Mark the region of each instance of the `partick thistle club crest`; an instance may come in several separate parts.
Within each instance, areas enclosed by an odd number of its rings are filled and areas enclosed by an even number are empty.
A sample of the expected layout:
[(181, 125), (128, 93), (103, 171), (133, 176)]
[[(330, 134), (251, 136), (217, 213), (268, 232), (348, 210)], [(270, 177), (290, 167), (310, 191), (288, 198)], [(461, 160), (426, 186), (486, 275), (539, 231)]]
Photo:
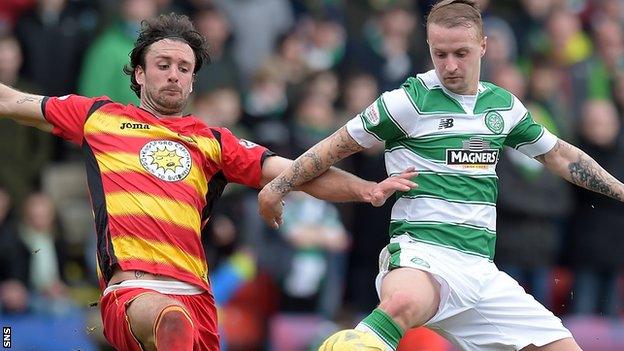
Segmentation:
[(189, 151), (181, 144), (174, 141), (160, 140), (158, 141), (152, 141), (144, 145), (140, 151), (140, 161), (145, 170), (162, 180), (169, 182), (174, 182), (182, 180), (190, 173), (192, 162)]
[(485, 123), (488, 129), (494, 133), (497, 134), (501, 134), (504, 128), (504, 121), (502, 116), (497, 112), (493, 111), (486, 114), (485, 119)]

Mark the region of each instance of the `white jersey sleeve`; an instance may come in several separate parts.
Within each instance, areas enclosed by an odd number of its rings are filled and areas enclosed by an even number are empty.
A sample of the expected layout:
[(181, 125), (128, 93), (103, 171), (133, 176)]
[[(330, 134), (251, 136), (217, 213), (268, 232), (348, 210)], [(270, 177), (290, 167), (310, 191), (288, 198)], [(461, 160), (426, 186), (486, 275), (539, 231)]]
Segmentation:
[(547, 130), (544, 126), (534, 121), (530, 113), (522, 104), (518, 99), (514, 97), (515, 101), (515, 105), (519, 108), (519, 119), (511, 129), (505, 140), (505, 145), (513, 148), (530, 157), (535, 157), (546, 153), (552, 149), (557, 142), (558, 138)]
[(380, 142), (397, 139), (407, 136), (404, 126), (406, 118), (412, 117), (414, 113), (414, 109), (403, 89), (396, 89), (382, 94), (377, 100), (370, 105), (362, 112), (349, 121), (346, 125), (348, 133), (362, 146), (368, 148)]

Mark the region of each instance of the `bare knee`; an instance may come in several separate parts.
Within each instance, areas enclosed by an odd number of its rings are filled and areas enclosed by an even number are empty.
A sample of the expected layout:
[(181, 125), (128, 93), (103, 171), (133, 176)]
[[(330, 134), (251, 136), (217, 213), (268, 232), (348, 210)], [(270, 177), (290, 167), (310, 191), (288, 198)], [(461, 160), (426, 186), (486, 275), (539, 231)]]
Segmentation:
[(173, 305), (165, 308), (158, 317), (154, 325), (154, 344), (159, 351), (165, 351), (174, 350), (178, 351), (189, 350), (193, 349), (193, 322), (185, 309), (179, 306)]
[(176, 306), (168, 306), (162, 311), (160, 317), (155, 321), (154, 328), (154, 335), (157, 331), (162, 330), (169, 332), (181, 331), (187, 329), (188, 325), (192, 327), (192, 323), (188, 314), (182, 307)]
[(413, 294), (409, 292), (397, 291), (386, 296), (380, 303), (379, 308), (387, 314), (405, 330), (413, 327), (422, 325), (430, 319), (434, 315), (437, 310), (437, 305), (433, 308), (433, 301), (428, 300), (417, 294)]
[(185, 321), (180, 318), (187, 317), (182, 313), (169, 313), (163, 314), (162, 312), (170, 306), (174, 306), (180, 310), (182, 310), (186, 307), (179, 301), (158, 293), (151, 293), (140, 296), (130, 303), (126, 310), (130, 323), (130, 327), (134, 335), (141, 343), (146, 350), (156, 350), (156, 343), (155, 332), (159, 319), (163, 319), (159, 322), (165, 322), (165, 326), (175, 325), (179, 325)]
[(388, 273), (384, 278), (381, 288), (381, 298), (380, 309), (386, 313), (405, 330), (413, 327), (422, 325), (432, 318), (437, 311), (440, 301), (440, 284), (435, 280), (431, 274), (417, 269), (409, 268), (398, 268)]

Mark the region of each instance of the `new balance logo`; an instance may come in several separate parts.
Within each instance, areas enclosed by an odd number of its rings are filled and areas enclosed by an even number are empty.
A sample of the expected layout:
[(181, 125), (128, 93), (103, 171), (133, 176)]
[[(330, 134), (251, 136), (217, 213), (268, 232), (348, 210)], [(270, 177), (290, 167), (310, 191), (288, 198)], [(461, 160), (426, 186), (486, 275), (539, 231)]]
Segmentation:
[(454, 122), (453, 118), (442, 118), (440, 121), (438, 128), (438, 130), (447, 129), (447, 128), (451, 128), (454, 126)]

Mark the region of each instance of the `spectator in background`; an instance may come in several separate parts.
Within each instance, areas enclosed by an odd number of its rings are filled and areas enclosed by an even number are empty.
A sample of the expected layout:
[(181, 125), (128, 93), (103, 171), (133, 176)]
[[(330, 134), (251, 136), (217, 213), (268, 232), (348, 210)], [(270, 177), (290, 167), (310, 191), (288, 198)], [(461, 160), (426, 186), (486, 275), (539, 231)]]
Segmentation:
[(243, 126), (239, 123), (242, 117), (241, 99), (239, 94), (233, 87), (223, 87), (196, 95), (193, 102), (193, 114), (209, 125), (213, 125), (225, 127), (231, 130), (236, 134), (244, 138), (251, 138), (250, 132)]
[[(595, 24), (594, 29), (595, 42), (597, 46), (597, 50), (595, 58), (598, 62), (594, 63), (600, 67), (596, 67), (594, 71), (589, 72), (589, 98), (600, 99), (609, 99), (611, 96), (610, 92), (613, 87), (613, 77), (619, 73), (624, 73), (624, 32), (620, 23), (612, 20), (606, 20)], [(595, 79), (601, 79), (596, 83)]]
[(139, 99), (131, 89), (123, 70), (128, 60), (128, 53), (132, 50), (134, 42), (137, 37), (141, 21), (155, 16), (157, 12), (157, 5), (155, 0), (122, 0), (120, 6), (119, 19), (107, 27), (101, 35), (93, 42), (88, 50), (82, 70), (78, 89), (79, 93), (88, 97), (107, 96), (113, 100), (123, 103), (133, 103), (138, 106)]
[(512, 25), (518, 41), (519, 56), (526, 58), (532, 57), (539, 52), (543, 52), (544, 48), (547, 44), (547, 36), (544, 30), (548, 17), (554, 6), (554, 0), (521, 0), (519, 8), (513, 20)]
[[(270, 63), (264, 65), (261, 69), (254, 74), (251, 85), (247, 91), (243, 96), (242, 102), (244, 114), (242, 123), (251, 130), (257, 141), (277, 152), (281, 153), (288, 150), (287, 143), (290, 137), (290, 133), (286, 126), (286, 113), (289, 103), (286, 88), (286, 83), (283, 79), (280, 73), (280, 67)], [(286, 152), (283, 154), (290, 154)]]
[(500, 17), (492, 16), (488, 18), (484, 18), (484, 30), (488, 40), (488, 47), (482, 62), (482, 79), (489, 82), (492, 78), (492, 74), (498, 67), (517, 62), (517, 44), (515, 36), (509, 25)]
[(28, 292), (24, 284), (19, 280), (18, 273), (19, 267), (16, 266), (16, 260), (15, 256), (16, 252), (16, 228), (11, 215), (12, 209), (12, 205), (10, 196), (4, 188), (0, 187), (0, 251), (3, 255), (0, 255), (0, 313), (19, 313), (27, 311), (28, 307)]
[[(5, 119), (0, 119), (0, 152), (3, 156), (3, 167), (0, 167), (0, 184), (4, 185), (10, 194), (17, 212), (21, 212), (22, 204), (26, 196), (37, 186), (42, 168), (51, 159), (53, 141), (50, 135), (39, 130), (18, 124), (13, 121)], [(14, 86), (19, 90), (37, 91), (30, 83), (20, 78), (18, 73), (22, 64), (22, 55), (19, 44), (14, 36), (8, 35), (0, 35), (0, 83)]]
[(231, 48), (232, 38), (231, 27), (229, 21), (219, 9), (213, 6), (207, 5), (202, 7), (195, 13), (194, 20), (197, 30), (206, 37), (209, 46), (211, 57), (211, 64), (201, 69), (196, 76), (196, 93), (198, 94), (215, 89), (227, 87), (232, 87), (241, 88), (240, 75)]
[(575, 121), (570, 109), (564, 92), (561, 88), (564, 83), (566, 75), (563, 71), (550, 60), (540, 56), (535, 56), (529, 64), (528, 98), (532, 113), (545, 116), (543, 120), (549, 119), (555, 122), (555, 127), (559, 130), (560, 134), (569, 138), (569, 140), (574, 140), (574, 135)]
[(589, 58), (575, 65), (571, 69), (571, 75), (574, 98), (572, 102), (575, 120), (580, 120), (584, 102), (588, 99), (611, 99), (618, 89), (614, 87), (618, 74), (624, 73), (624, 32), (619, 22), (614, 21), (609, 18), (605, 18), (601, 21), (594, 21), (592, 27), (593, 41), (596, 47), (594, 54)]
[(337, 101), (339, 97), (339, 87), (340, 83), (337, 75), (332, 71), (326, 70), (324, 71), (317, 71), (309, 76), (305, 83), (305, 87), (303, 91), (305, 95), (317, 95), (329, 101), (330, 104), (334, 105)]
[(291, 128), (292, 132), (291, 151), (293, 155), (301, 155), (301, 153), (328, 136), (335, 130), (336, 126), (335, 112), (331, 102), (326, 96), (318, 94), (311, 94), (303, 97), (295, 109), (293, 123)]
[(222, 9), (231, 22), (234, 38), (233, 52), (241, 72), (243, 84), (248, 84), (256, 72), (270, 55), (279, 36), (291, 28), (294, 21), (291, 6), (287, 0), (214, 0), (215, 5)]
[(345, 55), (346, 39), (346, 32), (341, 23), (329, 17), (323, 18), (319, 17), (311, 20), (311, 33), (309, 33), (310, 39), (305, 56), (308, 66), (315, 71), (329, 70), (338, 67), (343, 60)]
[[(622, 310), (622, 288), (618, 281), (624, 265), (624, 243), (621, 237), (624, 220), (622, 213), (622, 204), (580, 189), (576, 192), (577, 204), (572, 216), (570, 245), (568, 251), (573, 263), (575, 280), (572, 304), (572, 311), (577, 314), (599, 314), (615, 318)], [(580, 142), (586, 152), (603, 165), (612, 174), (617, 177), (624, 177), (624, 136), (621, 118), (619, 118), (613, 104), (607, 100), (588, 100), (584, 105), (580, 129)]]
[[(9, 271), (11, 279), (8, 284), (3, 284), (2, 298), (12, 301), (7, 306), (10, 311), (17, 312), (29, 310), (36, 313), (53, 314), (65, 314), (71, 307), (66, 286), (62, 278), (64, 262), (64, 253), (62, 237), (57, 229), (55, 210), (51, 200), (47, 195), (40, 193), (33, 193), (26, 199), (21, 220), (14, 230), (5, 231), (0, 238), (0, 245), (5, 249), (4, 253), (8, 266), (4, 269)], [(28, 296), (22, 297), (20, 285), (28, 288)]]
[(344, 253), (349, 243), (349, 238), (335, 206), (301, 192), (295, 192), (284, 199), (287, 204), (284, 213), (284, 223), (279, 231), (290, 245), (290, 249), (294, 251), (289, 271), (282, 284), (282, 292), (281, 311), (296, 312), (317, 313), (330, 320), (335, 317), (341, 304), (346, 260)]
[[(369, 259), (379, 253), (387, 243), (387, 237), (379, 234), (386, 232), (388, 227), (391, 209), (394, 202), (390, 200), (380, 208), (353, 204), (350, 217), (354, 219), (348, 222), (348, 230), (353, 233), (351, 249), (349, 255), (348, 273), (346, 277), (346, 298), (348, 310), (354, 313), (354, 319), (358, 320), (375, 307), (379, 300), (372, 286), (375, 277), (378, 272), (378, 263)], [(350, 76), (345, 80), (337, 124), (343, 124), (361, 112), (375, 100), (379, 94), (377, 82), (373, 76), (367, 73), (359, 73)], [(372, 147), (352, 156), (350, 161), (350, 170), (355, 174), (368, 177), (365, 179), (381, 179), (385, 178), (384, 151), (383, 147)]]
[(576, 14), (564, 8), (556, 8), (549, 16), (545, 27), (548, 38), (547, 45), (542, 52), (556, 63), (562, 67), (569, 67), (588, 58), (592, 53), (593, 49), (591, 41), (587, 34), (583, 33), (580, 20)]
[(425, 41), (415, 40), (417, 20), (415, 14), (409, 6), (395, 6), (389, 6), (364, 26), (362, 35), (361, 42), (352, 42), (348, 52), (348, 59), (349, 65), (345, 67), (343, 71), (348, 71), (353, 68), (369, 72), (374, 75), (379, 84), (382, 91), (389, 90), (399, 85), (423, 65), (417, 58), (422, 58), (423, 62), (426, 55), (421, 54), (427, 50), (421, 47), (415, 48), (413, 44)]
[[(531, 158), (525, 156), (515, 149), (506, 148), (497, 166), (500, 193), (498, 198), (496, 263), (499, 268), (514, 278), (531, 294), (547, 308), (552, 309), (552, 271), (558, 260), (560, 249), (560, 239), (562, 232), (562, 221), (569, 213), (571, 206), (570, 192), (565, 181), (547, 170), (542, 164)], [(523, 102), (526, 95), (526, 83), (520, 70), (512, 65), (500, 66), (493, 73), (493, 82), (511, 92)], [(527, 101), (526, 105), (535, 121), (547, 127), (549, 131), (560, 137), (564, 137), (555, 117), (542, 111), (537, 104)]]
[(373, 101), (375, 100), (379, 93), (377, 82), (373, 76), (367, 73), (356, 73), (349, 76), (343, 81), (342, 88), (343, 94), (341, 98), (340, 105), (341, 106), (338, 113), (338, 123), (342, 123), (347, 121), (357, 115)]
[(18, 229), (18, 244), (17, 248), (20, 261), (15, 263), (22, 269), (20, 279), (34, 295), (32, 306), (35, 312), (56, 313), (65, 313), (69, 307), (69, 298), (67, 288), (62, 278), (65, 252), (62, 235), (57, 228), (55, 209), (51, 199), (43, 193), (33, 193), (27, 199), (24, 205), (23, 217)]
[(85, 49), (94, 33), (98, 19), (97, 14), (83, 1), (53, 0), (37, 0), (35, 8), (20, 18), (16, 28), (16, 33), (24, 52), (24, 65), (22, 69), (23, 77), (38, 86), (43, 94), (61, 96), (76, 91), (77, 83), (84, 56)]
[(312, 71), (308, 65), (306, 55), (307, 40), (300, 27), (294, 27), (294, 29), (283, 34), (278, 40), (276, 44), (275, 52), (264, 64), (261, 70), (267, 67), (277, 67), (276, 72), (286, 84), (286, 92), (289, 99), (293, 99), (304, 87), (306, 80)]

